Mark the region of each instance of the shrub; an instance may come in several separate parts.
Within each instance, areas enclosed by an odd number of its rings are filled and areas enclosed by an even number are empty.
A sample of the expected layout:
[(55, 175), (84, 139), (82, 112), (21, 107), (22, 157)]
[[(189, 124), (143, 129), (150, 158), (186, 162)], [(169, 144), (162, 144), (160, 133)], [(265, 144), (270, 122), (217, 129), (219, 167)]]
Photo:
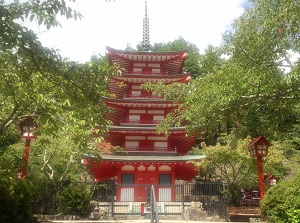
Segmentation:
[(83, 215), (87, 213), (90, 207), (91, 193), (90, 187), (88, 185), (80, 184), (72, 184), (70, 185), (65, 187), (60, 191), (59, 191), (57, 196), (58, 202), (58, 211), (64, 214), (70, 214)]
[(300, 223), (300, 173), (295, 178), (286, 182), (281, 182), (275, 186), (269, 189), (264, 198), (261, 202), (261, 210), (263, 215), (267, 217), (269, 223)]
[(32, 208), (32, 186), (30, 182), (26, 180), (21, 180), (6, 176), (0, 176), (0, 222), (3, 223), (12, 223), (10, 222), (19, 223), (23, 223), (28, 222), (31, 216), (32, 211), (31, 206)]

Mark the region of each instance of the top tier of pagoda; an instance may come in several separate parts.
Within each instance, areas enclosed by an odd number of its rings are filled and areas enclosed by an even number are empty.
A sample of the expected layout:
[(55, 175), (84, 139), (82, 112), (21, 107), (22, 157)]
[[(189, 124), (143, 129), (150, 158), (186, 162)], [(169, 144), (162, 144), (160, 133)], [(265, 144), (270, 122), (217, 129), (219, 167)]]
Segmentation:
[(118, 50), (108, 47), (107, 48), (108, 54), (109, 56), (110, 64), (117, 64), (125, 70), (124, 74), (143, 74), (166, 75), (176, 75), (181, 74), (185, 58), (187, 55), (187, 51), (169, 52), (140, 52)]

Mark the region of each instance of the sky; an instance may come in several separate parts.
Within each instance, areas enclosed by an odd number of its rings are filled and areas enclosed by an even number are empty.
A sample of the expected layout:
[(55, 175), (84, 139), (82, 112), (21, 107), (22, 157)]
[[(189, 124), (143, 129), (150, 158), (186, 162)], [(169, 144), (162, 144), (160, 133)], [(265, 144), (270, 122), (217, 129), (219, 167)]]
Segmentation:
[[(69, 6), (78, 11), (85, 17), (81, 20), (68, 20), (61, 18), (58, 20), (62, 23), (62, 28), (58, 27), (48, 31), (42, 27), (33, 27), (43, 45), (49, 47), (54, 48), (59, 50), (62, 56), (78, 62), (85, 62), (89, 60), (92, 55), (105, 55), (107, 46), (117, 49), (124, 50), (128, 44), (134, 48), (143, 40), (143, 19), (145, 15), (145, 0), (77, 0)], [(233, 21), (243, 13), (247, 4), (247, 0), (186, 0), (182, 1), (176, 0), (147, 0), (147, 13), (149, 21), (150, 44), (159, 43), (164, 43), (175, 40), (181, 37), (187, 41), (197, 45), (201, 53), (210, 44), (217, 46), (221, 44), (222, 40), (222, 33), (229, 29)]]

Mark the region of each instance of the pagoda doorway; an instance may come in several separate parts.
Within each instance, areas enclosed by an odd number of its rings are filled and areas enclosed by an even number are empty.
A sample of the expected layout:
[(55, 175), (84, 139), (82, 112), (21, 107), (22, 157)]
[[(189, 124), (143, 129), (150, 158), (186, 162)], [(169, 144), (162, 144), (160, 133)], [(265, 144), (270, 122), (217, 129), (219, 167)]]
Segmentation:
[(138, 180), (137, 197), (137, 201), (144, 202), (149, 200), (151, 195), (151, 185), (154, 185), (155, 183), (155, 177), (154, 173), (148, 174), (150, 173), (138, 173)]

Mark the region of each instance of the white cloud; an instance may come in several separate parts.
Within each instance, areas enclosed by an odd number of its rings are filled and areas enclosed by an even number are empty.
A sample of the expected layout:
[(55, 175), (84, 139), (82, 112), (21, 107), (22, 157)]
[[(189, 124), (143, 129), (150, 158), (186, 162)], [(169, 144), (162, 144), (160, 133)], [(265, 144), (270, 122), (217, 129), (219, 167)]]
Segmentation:
[[(124, 49), (129, 42), (134, 48), (142, 39), (143, 23), (143, 19), (145, 11), (145, 1), (139, 0), (114, 0), (109, 1), (101, 0), (78, 0), (71, 6), (82, 13), (85, 18), (80, 21), (67, 20), (61, 19), (63, 28), (58, 28), (39, 34), (39, 38), (47, 46), (60, 49), (62, 55), (76, 61), (88, 61), (92, 54), (100, 54), (104, 55), (106, 46), (108, 46), (119, 49)], [(209, 44), (218, 45), (221, 43), (221, 36), (234, 19), (243, 13), (242, 3), (246, 0), (187, 0), (183, 1), (165, 0), (148, 0), (148, 12), (150, 32), (150, 43), (165, 42), (173, 41), (181, 36), (186, 40), (197, 45), (201, 51)]]

